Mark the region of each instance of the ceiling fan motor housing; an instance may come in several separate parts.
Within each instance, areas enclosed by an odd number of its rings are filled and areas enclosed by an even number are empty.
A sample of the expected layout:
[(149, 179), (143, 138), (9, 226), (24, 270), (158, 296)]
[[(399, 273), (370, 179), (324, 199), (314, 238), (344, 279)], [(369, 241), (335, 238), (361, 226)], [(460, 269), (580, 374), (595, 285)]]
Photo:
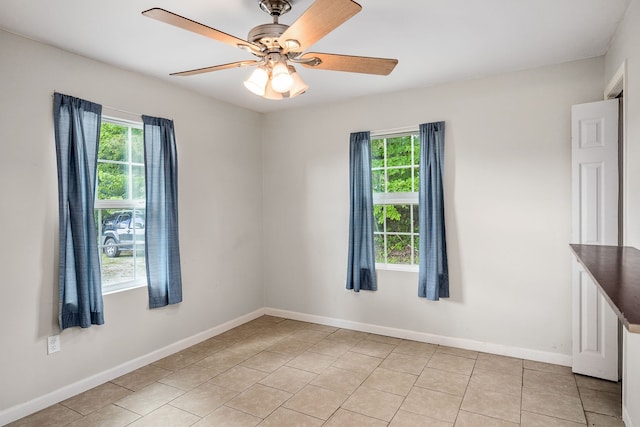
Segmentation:
[(259, 4), (261, 9), (265, 12), (272, 16), (277, 17), (282, 15), (290, 11), (292, 5), (289, 0), (260, 0)]

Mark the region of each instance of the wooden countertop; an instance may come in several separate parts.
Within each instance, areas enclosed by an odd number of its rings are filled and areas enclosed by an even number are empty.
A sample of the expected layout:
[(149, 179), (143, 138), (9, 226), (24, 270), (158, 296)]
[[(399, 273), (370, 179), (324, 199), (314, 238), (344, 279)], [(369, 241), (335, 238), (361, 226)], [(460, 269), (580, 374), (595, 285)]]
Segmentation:
[(640, 333), (640, 249), (629, 247), (571, 244), (571, 248), (579, 261), (602, 291), (604, 295), (627, 329), (633, 333)]

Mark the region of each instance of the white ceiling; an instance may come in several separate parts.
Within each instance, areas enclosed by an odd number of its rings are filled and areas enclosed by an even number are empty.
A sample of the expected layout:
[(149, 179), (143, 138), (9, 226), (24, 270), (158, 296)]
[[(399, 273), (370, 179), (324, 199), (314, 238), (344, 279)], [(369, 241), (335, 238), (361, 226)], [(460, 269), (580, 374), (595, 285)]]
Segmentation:
[[(169, 73), (254, 58), (250, 54), (230, 46), (142, 16), (141, 11), (154, 7), (160, 7), (244, 39), (253, 26), (271, 22), (271, 18), (259, 9), (257, 0), (106, 0), (0, 0), (0, 28), (123, 68), (159, 78), (224, 101), (256, 111), (265, 112), (319, 104), (377, 93), (390, 92), (598, 56), (605, 53), (631, 0), (360, 0), (363, 10), (313, 46), (311, 51), (396, 58), (400, 62), (390, 76), (380, 76), (296, 68), (310, 87), (307, 93), (296, 98), (279, 101), (265, 100), (247, 91), (241, 83), (250, 75), (251, 69), (230, 69), (189, 77), (170, 77)], [(314, 0), (294, 0), (292, 11), (280, 18), (280, 23), (291, 24)]]

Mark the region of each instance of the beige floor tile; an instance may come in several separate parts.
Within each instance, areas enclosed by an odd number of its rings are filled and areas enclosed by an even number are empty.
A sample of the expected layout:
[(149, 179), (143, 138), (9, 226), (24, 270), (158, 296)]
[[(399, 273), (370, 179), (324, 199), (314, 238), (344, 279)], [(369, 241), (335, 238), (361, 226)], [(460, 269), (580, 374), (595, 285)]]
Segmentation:
[(531, 389), (524, 387), (522, 397), (522, 410), (535, 413), (563, 419), (580, 423), (586, 423), (582, 405), (580, 398), (557, 394), (539, 390)]
[(346, 394), (311, 385), (308, 385), (295, 395), (284, 404), (284, 407), (324, 420), (328, 419), (346, 399), (349, 396)]
[(552, 373), (560, 375), (567, 375), (571, 376), (573, 375), (571, 367), (552, 364), (547, 363), (528, 360), (524, 360), (524, 369), (527, 369)]
[(404, 398), (398, 395), (362, 386), (349, 397), (342, 407), (345, 409), (388, 422), (389, 423), (403, 402)]
[(476, 362), (475, 367), (478, 368), (505, 373), (513, 375), (522, 375), (523, 363), (522, 359), (513, 358), (505, 356), (483, 353), (479, 353)]
[(409, 412), (401, 410), (399, 410), (394, 417), (388, 427), (453, 427), (455, 424)]
[(585, 388), (579, 389), (582, 402), (585, 411), (603, 414), (621, 418), (622, 414), (622, 409), (621, 396), (616, 393), (613, 393)]
[(520, 396), (516, 396), (473, 387), (470, 385), (467, 389), (461, 407), (462, 410), (516, 423), (520, 422), (521, 401)]
[(427, 364), (427, 367), (431, 368), (438, 369), (465, 375), (471, 375), (476, 361), (472, 359), (440, 353), (436, 353), (431, 358)]
[(338, 409), (332, 416), (323, 426), (326, 427), (345, 427), (349, 426), (368, 427), (386, 427), (387, 423), (383, 421), (360, 414), (342, 409)]
[(462, 399), (461, 397), (432, 390), (425, 389), (420, 387), (414, 387), (404, 401), (400, 408), (402, 410), (451, 423), (454, 423), (461, 405)]
[(287, 366), (283, 366), (259, 381), (261, 384), (281, 390), (294, 394), (296, 393), (317, 377), (317, 374), (299, 369), (293, 368)]
[(291, 397), (291, 393), (269, 387), (259, 384), (254, 385), (226, 403), (226, 405), (233, 408), (261, 418), (265, 418), (272, 412)]
[(220, 340), (216, 338), (211, 338), (192, 346), (187, 349), (192, 352), (199, 353), (208, 356), (221, 350), (228, 347), (230, 344), (227, 342)]
[(163, 405), (171, 401), (181, 395), (185, 393), (184, 391), (161, 383), (154, 383), (142, 389), (119, 400), (114, 404), (129, 410), (141, 415), (146, 415)]
[(291, 356), (281, 354), (267, 351), (259, 353), (243, 362), (241, 365), (267, 373), (272, 373), (292, 359)]
[(625, 427), (624, 422), (619, 418), (606, 415), (589, 412), (586, 412), (587, 423), (589, 426), (604, 427)]
[(414, 356), (393, 352), (389, 356), (388, 355), (380, 365), (380, 367), (396, 371), (419, 375), (427, 364), (430, 357)]
[(403, 396), (406, 396), (412, 388), (418, 377), (414, 375), (406, 373), (394, 371), (379, 367), (367, 378), (363, 384), (363, 386)]
[(575, 397), (579, 397), (578, 389), (574, 377), (562, 374), (557, 374), (548, 372), (525, 369), (523, 376), (523, 383), (524, 387), (567, 395)]
[(262, 422), (262, 418), (256, 417), (226, 406), (221, 406), (213, 412), (194, 425), (194, 427), (254, 427)]
[(327, 332), (314, 329), (307, 328), (305, 329), (301, 329), (292, 333), (293, 334), (289, 335), (290, 338), (302, 341), (312, 344), (314, 344), (321, 341), (333, 332)]
[(353, 346), (353, 344), (346, 343), (334, 340), (325, 339), (325, 340), (318, 342), (308, 349), (309, 351), (334, 357), (339, 357), (343, 355), (350, 350)]
[(268, 374), (260, 371), (242, 366), (236, 366), (213, 378), (209, 381), (210, 383), (232, 390), (240, 392), (245, 390), (254, 384), (265, 378)]
[(330, 334), (335, 332), (339, 330), (339, 328), (337, 327), (326, 325), (319, 324), (315, 323), (310, 323), (308, 326), (309, 329), (312, 329), (320, 331), (329, 333)]
[(288, 337), (279, 341), (273, 345), (267, 348), (266, 351), (277, 353), (289, 356), (296, 356), (306, 351), (312, 344), (308, 342)]
[[(523, 380), (521, 375), (512, 375), (500, 372), (483, 370), (485, 369), (475, 368), (470, 380), (469, 386), (485, 390), (493, 391), (517, 396), (521, 396)], [(562, 377), (567, 378), (572, 379), (569, 377)]]
[(552, 417), (539, 414), (531, 413), (526, 411), (522, 411), (521, 416), (521, 427), (584, 427), (585, 424), (575, 422)]
[[(121, 427), (128, 426), (134, 421), (140, 418), (141, 416), (130, 411), (112, 404), (107, 406), (65, 426), (68, 427)], [(41, 426), (46, 424), (42, 423)]]
[(621, 382), (614, 382), (581, 375), (574, 375), (579, 389), (583, 389), (583, 388), (602, 391), (612, 393), (622, 394)]
[(152, 365), (147, 365), (115, 379), (110, 382), (131, 390), (136, 391), (145, 387), (156, 381), (161, 379), (169, 375), (173, 372), (169, 370)]
[(455, 427), (518, 427), (520, 423), (516, 423), (500, 419), (488, 417), (488, 416), (468, 412), (464, 411), (460, 411), (456, 420)]
[(470, 376), (426, 367), (417, 380), (414, 386), (417, 386), (461, 397), (464, 395), (470, 379)]
[(353, 371), (361, 374), (368, 375), (381, 363), (383, 359), (359, 353), (349, 351), (339, 358), (333, 363), (333, 366), (339, 368)]
[(408, 340), (402, 340), (396, 347), (393, 351), (395, 353), (399, 353), (412, 356), (425, 357), (430, 358), (437, 350), (438, 346), (433, 344), (427, 343)]
[(400, 342), (404, 341), (402, 339), (398, 338), (381, 335), (371, 333), (367, 338), (367, 340), (375, 341), (390, 344), (397, 346)]
[(196, 365), (208, 368), (216, 375), (229, 369), (246, 360), (246, 357), (230, 351), (226, 349), (224, 349), (198, 361)]
[(177, 353), (159, 360), (153, 363), (154, 366), (157, 366), (167, 370), (176, 371), (197, 362), (205, 357), (203, 354), (191, 352), (193, 351), (184, 350)]
[(260, 353), (275, 343), (276, 342), (262, 343), (255, 343), (240, 341), (239, 342), (232, 344), (225, 349), (242, 357), (246, 360)]
[(71, 422), (82, 418), (81, 414), (59, 404), (56, 404), (23, 418), (9, 424), (8, 427), (38, 427), (45, 426), (52, 427), (65, 426)]
[(169, 405), (165, 405), (143, 417), (131, 424), (132, 427), (187, 427), (192, 425), (199, 421), (200, 417)]
[(362, 383), (366, 376), (362, 374), (334, 367), (328, 367), (323, 373), (317, 376), (311, 383), (313, 385), (340, 392), (348, 395), (354, 392)]
[(326, 337), (328, 339), (333, 340), (354, 345), (364, 339), (370, 334), (363, 332), (345, 329), (340, 329)]
[(279, 407), (264, 420), (259, 426), (262, 427), (310, 427), (321, 426), (324, 422), (323, 420), (285, 408)]
[(209, 369), (196, 365), (191, 365), (174, 372), (158, 381), (159, 382), (174, 387), (187, 391), (192, 389), (210, 380), (213, 376)]
[(367, 339), (361, 341), (352, 347), (350, 351), (363, 354), (374, 357), (383, 358), (387, 357), (394, 349), (397, 345), (376, 341), (371, 340)]
[(93, 412), (132, 394), (130, 390), (112, 383), (106, 383), (61, 402), (62, 405), (83, 415), (87, 415)]
[(173, 406), (202, 417), (206, 416), (231, 399), (235, 397), (238, 393), (232, 390), (220, 387), (210, 383), (205, 383), (200, 386), (188, 392), (169, 403)]
[(216, 336), (214, 338), (231, 344), (239, 341), (245, 338), (253, 333), (252, 331), (242, 330), (235, 328), (230, 330)]
[(307, 352), (301, 354), (288, 362), (287, 361), (287, 366), (308, 371), (313, 373), (320, 374), (329, 366), (336, 361), (336, 357), (328, 356), (307, 351)]
[(468, 358), (473, 359), (477, 359), (479, 352), (477, 351), (463, 349), (459, 348), (444, 346), (440, 345), (436, 351), (438, 353), (447, 354), (455, 356)]

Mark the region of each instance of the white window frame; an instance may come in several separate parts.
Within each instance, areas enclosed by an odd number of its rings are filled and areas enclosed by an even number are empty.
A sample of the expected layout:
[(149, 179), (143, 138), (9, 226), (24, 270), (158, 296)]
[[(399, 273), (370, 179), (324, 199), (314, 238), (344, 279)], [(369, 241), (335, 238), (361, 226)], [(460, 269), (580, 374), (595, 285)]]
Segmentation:
[[(383, 230), (378, 232), (374, 231), (374, 236), (379, 235), (383, 235), (385, 242), (385, 248), (387, 247), (386, 240), (389, 235), (407, 235), (411, 236), (411, 245), (413, 250), (414, 238), (419, 236), (413, 229), (414, 220), (413, 216), (414, 214), (413, 205), (418, 206), (418, 191), (413, 192), (395, 192), (387, 193), (373, 192), (373, 205), (406, 205), (410, 207), (411, 220), (410, 218), (411, 230), (409, 233), (403, 233), (393, 232), (387, 233), (386, 228), (386, 220), (383, 226)], [(419, 128), (408, 128), (400, 131), (382, 131), (372, 132), (370, 136), (371, 140), (378, 139), (388, 139), (406, 136), (415, 136), (419, 140)], [(398, 264), (386, 262), (382, 263), (376, 262), (376, 269), (401, 271), (418, 272), (418, 260), (414, 259), (412, 264)], [(384, 163), (383, 167), (372, 167), (372, 171), (395, 169), (406, 169), (408, 166), (394, 166), (388, 167), (386, 164), (387, 160), (386, 145), (385, 143)], [(412, 180), (412, 187), (415, 188), (415, 175), (412, 170), (411, 178)], [(411, 152), (412, 160), (414, 157), (414, 143), (412, 143)], [(387, 254), (385, 253), (385, 262), (387, 259)], [(412, 259), (414, 252), (412, 249)], [(415, 166), (411, 165), (411, 169)], [(419, 164), (415, 168), (419, 168)]]
[[(102, 241), (102, 210), (106, 209), (139, 210), (147, 209), (145, 200), (136, 200), (132, 199), (122, 200), (98, 200), (98, 184), (96, 175), (96, 189), (94, 206), (94, 210), (99, 210), (97, 224), (98, 244), (101, 266), (101, 276), (102, 274), (102, 256), (104, 247)], [(138, 278), (108, 285), (102, 287), (102, 294), (104, 295), (147, 286), (146, 273), (144, 278)], [(132, 145), (128, 144), (128, 157), (130, 161), (126, 162), (98, 160), (98, 164), (105, 163), (119, 164), (128, 166), (129, 182), (128, 194), (133, 194), (133, 166), (144, 166), (144, 163), (132, 162)], [(122, 126), (129, 128), (129, 141), (131, 141), (131, 133), (130, 129), (134, 128), (143, 130), (143, 123), (135, 121), (122, 119), (104, 115), (102, 115), (102, 123), (109, 123)], [(134, 277), (135, 273), (136, 251), (133, 251), (134, 267)], [(132, 244), (140, 244), (135, 242), (134, 237)]]

